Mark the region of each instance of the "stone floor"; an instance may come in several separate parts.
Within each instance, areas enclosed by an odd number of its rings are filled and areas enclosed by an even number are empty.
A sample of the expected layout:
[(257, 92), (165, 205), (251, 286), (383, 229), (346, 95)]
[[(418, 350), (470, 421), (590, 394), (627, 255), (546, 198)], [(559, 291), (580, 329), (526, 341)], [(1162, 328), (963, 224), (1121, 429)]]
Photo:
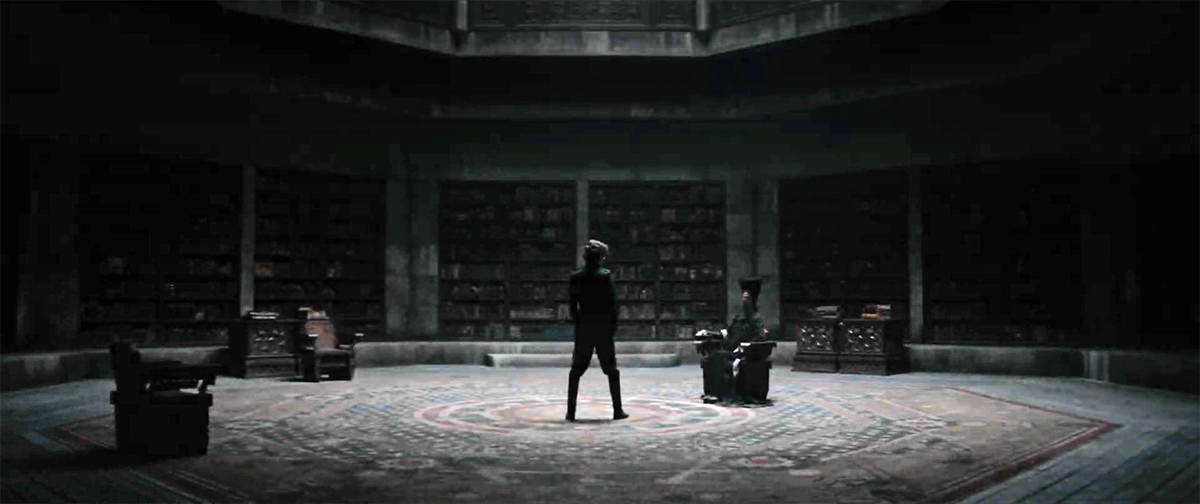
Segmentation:
[(208, 456), (150, 461), (128, 459), (113, 453), (113, 420), (107, 396), (112, 380), (92, 380), (2, 394), (0, 502), (346, 502), (945, 502), (1200, 502), (1200, 402), (1193, 396), (1079, 380), (915, 373), (885, 377), (814, 374), (773, 370), (770, 407), (728, 408), (701, 403), (699, 368), (626, 368), (621, 374), (629, 420), (612, 422), (605, 378), (596, 368), (582, 378), (579, 423), (563, 422), (566, 369), (500, 369), (477, 366), (410, 366), (361, 369), (353, 382), (304, 383), (277, 379), (217, 379)]

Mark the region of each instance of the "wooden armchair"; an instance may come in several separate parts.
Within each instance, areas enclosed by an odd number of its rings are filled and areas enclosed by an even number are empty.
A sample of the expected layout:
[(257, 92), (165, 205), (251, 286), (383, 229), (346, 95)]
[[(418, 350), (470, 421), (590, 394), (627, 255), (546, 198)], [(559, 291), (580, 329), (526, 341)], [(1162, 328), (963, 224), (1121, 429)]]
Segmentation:
[[(110, 356), (118, 389), (110, 393), (110, 402), (114, 407), (117, 447), (120, 452), (142, 455), (194, 455), (207, 453), (208, 440), (209, 408), (213, 404), (212, 395), (206, 391), (207, 385), (212, 385), (221, 369), (220, 365), (188, 365), (175, 361), (145, 361), (131, 342), (115, 342), (110, 347)], [(193, 388), (198, 389), (194, 393), (183, 390)]]
[(310, 319), (305, 322), (305, 330), (298, 350), (302, 378), (307, 381), (319, 382), (324, 374), (328, 374), (330, 379), (352, 380), (354, 372), (355, 345), (364, 339), (363, 333), (356, 333), (350, 338), (338, 336), (331, 319)]

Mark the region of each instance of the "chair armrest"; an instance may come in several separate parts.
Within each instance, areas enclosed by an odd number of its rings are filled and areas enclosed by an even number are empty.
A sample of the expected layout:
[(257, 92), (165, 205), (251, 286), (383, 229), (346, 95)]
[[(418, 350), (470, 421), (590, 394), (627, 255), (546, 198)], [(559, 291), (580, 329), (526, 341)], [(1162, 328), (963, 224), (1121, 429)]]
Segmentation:
[(340, 349), (349, 350), (353, 350), (355, 345), (362, 342), (365, 338), (364, 333), (354, 333), (352, 339), (347, 343), (340, 343), (336, 346)]
[(298, 338), (298, 350), (301, 352), (310, 352), (316, 350), (316, 343), (319, 335), (314, 333), (310, 333)]

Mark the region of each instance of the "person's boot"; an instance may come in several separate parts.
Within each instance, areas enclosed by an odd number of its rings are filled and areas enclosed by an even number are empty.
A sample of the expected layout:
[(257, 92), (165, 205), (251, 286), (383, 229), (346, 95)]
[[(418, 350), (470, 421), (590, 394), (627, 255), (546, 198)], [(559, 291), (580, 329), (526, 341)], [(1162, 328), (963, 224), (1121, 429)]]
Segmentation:
[(576, 404), (579, 385), (580, 376), (572, 372), (569, 376), (568, 401), (567, 411), (565, 419), (571, 422), (575, 421)]
[(613, 420), (620, 420), (628, 417), (628, 414), (624, 412), (621, 402), (621, 396), (619, 376), (619, 372), (615, 370), (608, 377), (610, 392), (612, 398), (613, 408)]

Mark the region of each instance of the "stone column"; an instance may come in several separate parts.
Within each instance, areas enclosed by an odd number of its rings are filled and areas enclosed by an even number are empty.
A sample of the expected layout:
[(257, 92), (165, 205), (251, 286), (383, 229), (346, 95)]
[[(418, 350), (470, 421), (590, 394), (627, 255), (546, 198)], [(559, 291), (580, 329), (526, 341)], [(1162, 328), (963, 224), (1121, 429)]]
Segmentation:
[(907, 201), (908, 205), (907, 235), (909, 304), (909, 320), (908, 343), (926, 343), (925, 323), (926, 315), (924, 297), (923, 238), (923, 212), (921, 182), (921, 167), (914, 167), (908, 171)]
[(57, 146), (39, 145), (30, 149), (27, 165), (14, 168), (30, 170), (30, 188), (28, 233), (21, 263), (23, 268), (18, 295), (18, 312), (17, 343), (20, 349), (51, 350), (69, 348), (78, 344), (80, 305), (79, 260), (77, 244), (80, 158), (62, 153)]
[[(412, 279), (410, 267), (411, 262), (410, 245), (412, 237), (411, 216), (408, 182), (404, 177), (393, 177), (387, 178), (385, 194), (386, 221), (385, 236), (385, 341), (395, 341), (403, 339), (409, 331), (409, 325), (413, 310), (411, 293)], [(405, 167), (400, 166), (401, 176)]]
[(245, 316), (254, 309), (254, 281), (256, 226), (256, 211), (255, 207), (256, 185), (256, 168), (252, 166), (245, 166), (242, 171), (241, 225), (239, 283), (239, 312), (241, 316)]
[(422, 167), (416, 170), (417, 176), (408, 187), (408, 193), (411, 203), (411, 279), (412, 313), (409, 333), (410, 338), (427, 339), (437, 339), (439, 334), (438, 305), (439, 294), (438, 231), (439, 197), (439, 182), (432, 168)]
[(741, 310), (740, 278), (753, 275), (755, 257), (753, 227), (753, 186), (743, 175), (738, 174), (726, 179), (726, 264), (725, 279), (727, 287), (727, 310), (725, 323), (733, 315)]
[(761, 179), (757, 184), (755, 225), (756, 231), (756, 274), (764, 278), (764, 282), (758, 303), (759, 312), (769, 332), (768, 338), (779, 339), (783, 337), (781, 330), (781, 303), (782, 279), (780, 275), (779, 240), (778, 185), (778, 179)]
[(589, 181), (585, 178), (580, 177), (576, 182), (577, 193), (576, 196), (576, 210), (575, 214), (576, 222), (576, 235), (577, 251), (575, 261), (577, 267), (583, 267), (583, 249), (589, 239)]

